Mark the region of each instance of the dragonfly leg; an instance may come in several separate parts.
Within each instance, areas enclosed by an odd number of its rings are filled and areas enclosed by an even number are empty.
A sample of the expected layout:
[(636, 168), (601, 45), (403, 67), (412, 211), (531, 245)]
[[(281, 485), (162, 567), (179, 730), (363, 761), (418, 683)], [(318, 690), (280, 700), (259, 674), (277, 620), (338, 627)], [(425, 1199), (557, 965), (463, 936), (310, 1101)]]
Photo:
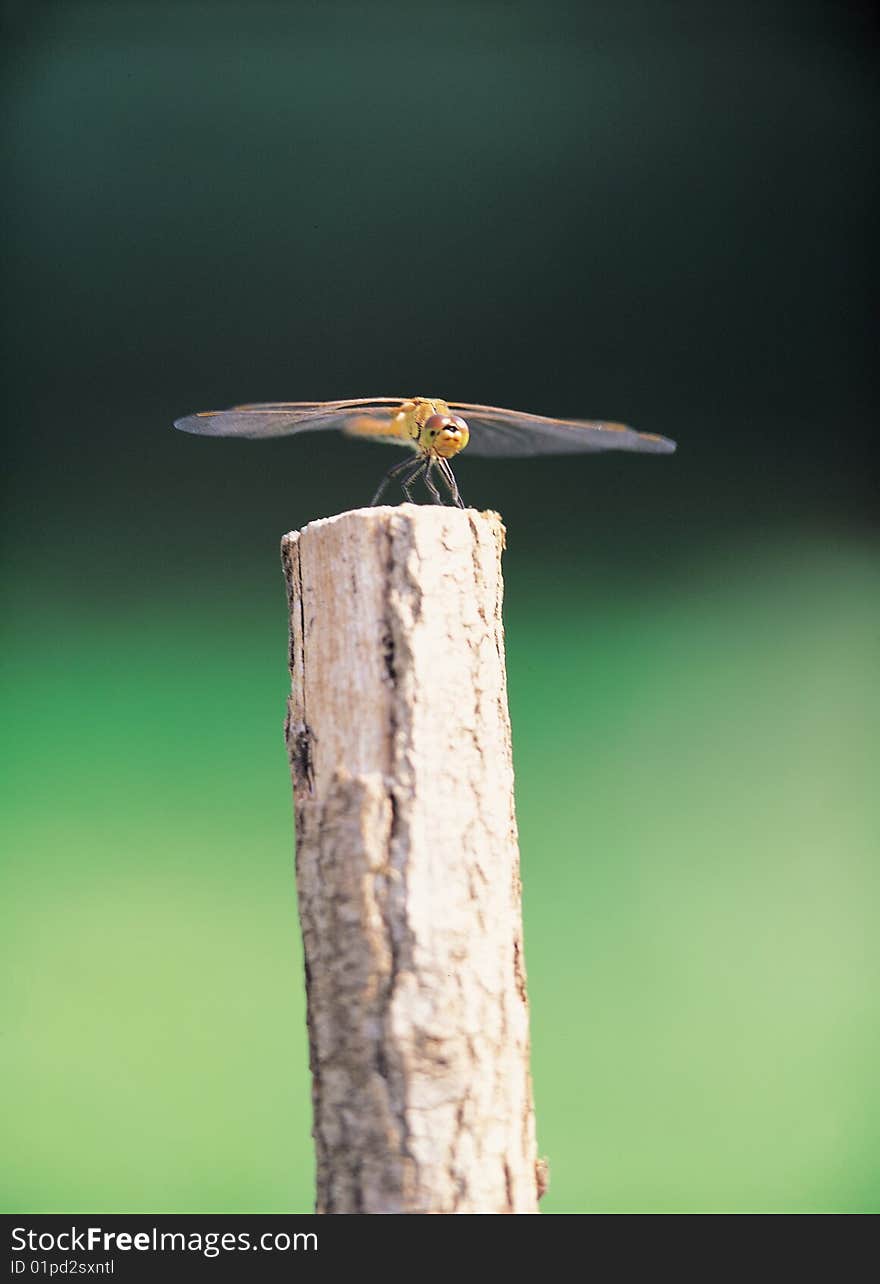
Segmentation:
[(411, 456), (407, 456), (406, 458), (393, 466), (384, 476), (371, 502), (371, 506), (377, 505), (382, 494), (391, 481), (407, 470), (412, 469), (417, 469), (421, 463), (421, 459), (413, 460)]
[(424, 472), (427, 466), (428, 462), (427, 458), (421, 457), (414, 470), (401, 478), (401, 484), (408, 501), (412, 503), (416, 502), (410, 489), (411, 484)]
[(442, 505), (443, 501), (442, 497), (431, 477), (432, 470), (436, 461), (429, 458), (426, 467), (424, 479), (427, 488), (432, 496), (435, 503)]
[(450, 465), (448, 460), (442, 458), (437, 461), (440, 474), (446, 483), (455, 502), (458, 507), (463, 509), (465, 506), (460, 493)]

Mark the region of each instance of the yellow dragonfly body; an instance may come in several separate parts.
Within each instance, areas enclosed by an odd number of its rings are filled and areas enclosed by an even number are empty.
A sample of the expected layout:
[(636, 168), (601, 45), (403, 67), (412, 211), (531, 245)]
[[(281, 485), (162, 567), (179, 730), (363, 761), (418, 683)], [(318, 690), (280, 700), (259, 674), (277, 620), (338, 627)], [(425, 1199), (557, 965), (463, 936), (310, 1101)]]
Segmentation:
[(474, 454), (498, 457), (594, 452), (612, 449), (656, 453), (672, 453), (676, 444), (667, 438), (636, 431), (621, 424), (602, 421), (562, 420), (488, 406), (424, 397), (355, 398), (331, 402), (283, 402), (248, 404), (217, 412), (201, 412), (175, 421), (176, 429), (205, 436), (270, 437), (338, 428), (350, 436), (407, 447), (411, 453), (387, 473), (372, 502), (377, 503), (389, 481), (398, 479), (408, 499), (412, 499), (411, 485), (421, 477), (435, 502), (444, 502), (432, 478), (438, 475), (455, 503), (464, 507), (449, 461), (467, 447)]

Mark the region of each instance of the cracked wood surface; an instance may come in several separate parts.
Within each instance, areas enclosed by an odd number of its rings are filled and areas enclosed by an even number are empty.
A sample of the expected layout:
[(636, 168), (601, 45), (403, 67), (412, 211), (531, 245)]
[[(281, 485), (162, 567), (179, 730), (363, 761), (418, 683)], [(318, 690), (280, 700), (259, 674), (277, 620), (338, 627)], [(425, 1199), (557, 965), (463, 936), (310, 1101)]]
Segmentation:
[(358, 510), (313, 523), (281, 541), (289, 598), (291, 691), (286, 728), (295, 799), (299, 909), (304, 939), (319, 1213), (535, 1212), (546, 1168), (536, 1161), (512, 765), (501, 613), (503, 527), (498, 514), (407, 504)]

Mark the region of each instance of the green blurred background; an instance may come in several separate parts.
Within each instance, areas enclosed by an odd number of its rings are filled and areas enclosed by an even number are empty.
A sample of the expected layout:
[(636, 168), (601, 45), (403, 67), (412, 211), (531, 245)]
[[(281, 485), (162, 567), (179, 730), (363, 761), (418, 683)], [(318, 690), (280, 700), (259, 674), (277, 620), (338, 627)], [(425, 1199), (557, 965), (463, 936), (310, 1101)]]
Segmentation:
[(5, 521), (3, 1010), (4, 1137), (0, 1203), (5, 1211), (310, 1210), (313, 1176), (301, 958), (294, 895), (290, 793), (282, 737), (287, 622), (277, 548), (282, 532), (367, 501), (390, 457), (373, 447), (317, 435), (275, 442), (204, 441), (173, 433), (174, 416), (244, 400), (426, 393), (550, 413), (617, 417), (680, 441), (676, 457), (491, 462), (462, 458), (456, 473), (469, 503), (499, 508), (509, 526), (506, 613), (540, 1145), (553, 1170), (545, 1211), (879, 1209), (880, 1031), (876, 1014), (880, 565), (869, 461), (876, 398), (867, 321), (872, 191), (869, 163), (877, 103), (865, 9), (839, 4), (464, 3), (39, 5), (4, 6), (8, 486)]

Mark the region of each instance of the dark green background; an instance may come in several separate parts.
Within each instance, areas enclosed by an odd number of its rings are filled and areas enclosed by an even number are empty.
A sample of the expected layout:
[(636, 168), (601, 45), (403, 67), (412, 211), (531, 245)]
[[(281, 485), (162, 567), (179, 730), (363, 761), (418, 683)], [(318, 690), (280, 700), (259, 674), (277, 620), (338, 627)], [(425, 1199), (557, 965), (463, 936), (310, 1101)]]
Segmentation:
[(875, 423), (868, 312), (873, 204), (869, 174), (876, 107), (865, 10), (842, 4), (401, 3), (360, 4), (10, 4), (4, 7), (8, 493), (5, 539), (4, 752), (4, 1091), (2, 1206), (9, 1211), (308, 1210), (312, 1201), (310, 1111), (287, 768), (281, 739), (287, 622), (276, 546), (282, 532), (366, 501), (393, 456), (321, 434), (270, 443), (206, 441), (172, 433), (174, 416), (242, 401), (423, 393), (556, 414), (616, 417), (679, 440), (677, 456), (459, 463), (466, 499), (501, 510), (509, 527), (506, 612), (540, 1144), (553, 1169), (546, 1210), (876, 1210), (880, 1204), (877, 892), (878, 539), (869, 462)]

